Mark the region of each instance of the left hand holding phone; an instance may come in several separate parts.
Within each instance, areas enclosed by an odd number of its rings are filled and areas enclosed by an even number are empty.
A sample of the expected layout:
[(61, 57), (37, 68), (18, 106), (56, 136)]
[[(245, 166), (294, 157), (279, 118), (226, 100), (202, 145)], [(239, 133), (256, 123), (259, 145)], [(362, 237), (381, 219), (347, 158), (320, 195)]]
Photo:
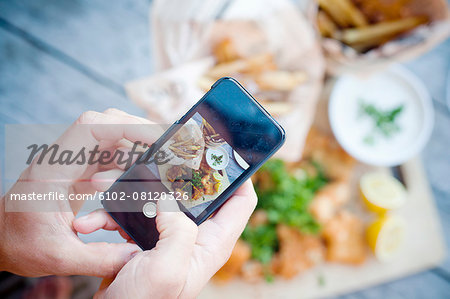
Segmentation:
[[(107, 243), (92, 243), (86, 244), (80, 240), (72, 225), (75, 218), (75, 213), (67, 211), (68, 202), (55, 204), (56, 208), (50, 212), (5, 212), (5, 197), (9, 194), (23, 194), (35, 192), (34, 187), (39, 186), (39, 192), (57, 191), (65, 194), (74, 193), (86, 193), (78, 182), (91, 180), (92, 176), (102, 175), (96, 165), (49, 165), (45, 163), (39, 165), (34, 162), (22, 173), (20, 178), (0, 201), (0, 271), (7, 271), (24, 276), (67, 275), (85, 275), (103, 277), (113, 277), (134, 254), (141, 251), (137, 245), (130, 243), (113, 244)], [(144, 136), (136, 136), (136, 131), (126, 132), (135, 128), (135, 126), (125, 126), (131, 124), (149, 124), (148, 120), (136, 117), (115, 109), (109, 109), (103, 113), (86, 112), (60, 137), (56, 143), (71, 149), (83, 146), (89, 150), (102, 141), (117, 141), (130, 136), (140, 138)], [(88, 130), (88, 134), (80, 136), (75, 130), (76, 126), (86, 124), (117, 124), (113, 130)], [(53, 179), (58, 177), (63, 178), (60, 182)], [(109, 172), (121, 172), (110, 168)], [(57, 206), (63, 206), (65, 209), (58, 210)], [(151, 144), (155, 139), (145, 141)], [(115, 225), (114, 230), (119, 229)]]

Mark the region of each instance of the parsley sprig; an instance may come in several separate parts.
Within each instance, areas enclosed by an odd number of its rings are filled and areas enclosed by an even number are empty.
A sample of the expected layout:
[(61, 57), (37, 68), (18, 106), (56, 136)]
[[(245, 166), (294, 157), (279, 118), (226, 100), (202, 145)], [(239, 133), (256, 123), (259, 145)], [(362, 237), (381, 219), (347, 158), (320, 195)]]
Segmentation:
[(382, 110), (374, 106), (373, 104), (367, 103), (364, 100), (360, 99), (359, 104), (360, 112), (360, 116), (364, 116), (370, 118), (373, 122), (374, 126), (371, 132), (364, 137), (363, 141), (372, 146), (375, 142), (376, 135), (380, 135), (386, 138), (390, 138), (396, 133), (398, 133), (401, 129), (397, 122), (398, 117), (404, 109), (404, 104), (400, 105), (392, 109)]
[(261, 167), (260, 171), (264, 172), (268, 172), (273, 183), (271, 188), (267, 190), (263, 190), (256, 184), (255, 189), (259, 198), (257, 208), (265, 210), (269, 219), (266, 224), (255, 227), (247, 226), (244, 231), (242, 237), (252, 247), (252, 258), (266, 265), (270, 262), (274, 253), (278, 251), (278, 239), (276, 231), (277, 224), (282, 223), (291, 226), (296, 227), (305, 233), (316, 234), (320, 232), (320, 226), (309, 212), (308, 207), (316, 191), (325, 185), (327, 181), (322, 169), (319, 165), (313, 163), (316, 169), (317, 174), (315, 176), (307, 175), (300, 178), (288, 172), (283, 161), (274, 159), (269, 161)]

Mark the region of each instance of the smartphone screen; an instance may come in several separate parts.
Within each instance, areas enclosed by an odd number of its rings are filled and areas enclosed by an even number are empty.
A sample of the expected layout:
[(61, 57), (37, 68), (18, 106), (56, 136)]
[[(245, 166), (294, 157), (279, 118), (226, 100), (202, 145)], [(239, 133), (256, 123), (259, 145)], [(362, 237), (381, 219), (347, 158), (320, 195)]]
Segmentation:
[[(102, 201), (104, 207), (141, 248), (150, 249), (155, 245), (158, 238), (155, 221), (156, 210), (153, 202), (164, 199), (170, 195), (176, 199), (180, 209), (197, 224), (202, 223), (227, 200), (236, 189), (247, 179), (272, 155), (280, 148), (284, 140), (284, 131), (276, 122), (250, 95), (239, 83), (229, 78), (223, 78), (214, 84), (210, 91), (178, 121), (133, 165), (119, 178), (107, 192), (122, 195), (125, 200)], [(145, 209), (149, 206), (149, 201), (155, 213), (145, 213)]]

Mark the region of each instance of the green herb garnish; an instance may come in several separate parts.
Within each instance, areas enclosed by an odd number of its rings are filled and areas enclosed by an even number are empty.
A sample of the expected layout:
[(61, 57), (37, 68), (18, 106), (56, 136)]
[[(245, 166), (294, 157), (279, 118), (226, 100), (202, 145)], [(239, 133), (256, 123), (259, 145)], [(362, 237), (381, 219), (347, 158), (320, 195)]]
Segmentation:
[(275, 225), (270, 224), (253, 227), (247, 226), (242, 234), (242, 238), (250, 244), (252, 248), (252, 257), (257, 260), (264, 264), (268, 264), (270, 262), (273, 255), (278, 248), (278, 242)]
[(324, 287), (326, 283), (325, 278), (321, 273), (318, 277), (318, 284), (320, 287)]
[(362, 116), (366, 116), (372, 119), (374, 126), (373, 130), (368, 135), (364, 137), (363, 142), (370, 145), (375, 145), (375, 135), (380, 135), (384, 137), (389, 138), (401, 130), (401, 128), (396, 121), (398, 117), (404, 109), (404, 105), (399, 105), (399, 106), (389, 110), (381, 110), (376, 107), (372, 104), (368, 104), (363, 100), (359, 100), (360, 114)]
[(202, 175), (200, 171), (193, 171), (192, 174), (192, 179), (191, 181), (192, 185), (199, 189), (203, 188), (204, 187), (202, 181), (201, 183)]
[(272, 183), (269, 188), (265, 187), (264, 189), (256, 182), (255, 189), (259, 198), (257, 206), (257, 209), (263, 209), (267, 213), (268, 221), (266, 224), (255, 227), (247, 226), (242, 235), (242, 239), (246, 241), (251, 247), (252, 251), (252, 258), (266, 265), (270, 262), (273, 256), (278, 250), (278, 239), (276, 231), (277, 224), (281, 223), (298, 228), (302, 233), (317, 234), (320, 230), (320, 226), (310, 213), (308, 209), (310, 203), (314, 196), (315, 192), (326, 184), (327, 180), (320, 165), (313, 163), (316, 169), (316, 175), (312, 176), (307, 174), (301, 177), (297, 177), (287, 171), (286, 167), (283, 161), (274, 159), (267, 162), (259, 171), (269, 175)]
[(222, 163), (223, 155), (218, 156), (214, 154), (211, 154), (211, 157), (213, 161), (213, 166), (216, 166), (221, 164)]

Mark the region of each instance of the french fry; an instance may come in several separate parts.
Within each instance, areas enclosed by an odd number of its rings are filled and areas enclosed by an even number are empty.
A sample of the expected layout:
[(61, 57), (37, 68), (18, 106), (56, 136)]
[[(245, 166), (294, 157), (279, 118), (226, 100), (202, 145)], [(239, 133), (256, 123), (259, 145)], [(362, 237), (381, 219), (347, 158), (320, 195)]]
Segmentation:
[[(217, 44), (213, 51), (218, 63), (197, 80), (197, 85), (204, 90), (209, 90), (210, 86), (219, 78), (226, 76), (236, 76), (240, 81), (243, 84), (254, 89), (256, 93), (270, 100), (263, 100), (266, 104), (267, 110), (275, 115), (288, 114), (291, 110), (292, 104), (286, 101), (286, 92), (290, 91), (308, 79), (307, 74), (301, 71), (291, 71), (279, 70), (272, 53), (264, 53), (248, 57), (240, 58), (235, 50), (231, 40), (227, 39)], [(203, 123), (203, 129), (206, 144), (210, 143), (216, 145), (224, 141), (214, 130), (209, 124)], [(170, 148), (179, 155), (190, 156), (195, 148), (183, 145), (176, 149)], [(337, 28), (333, 21), (323, 12), (322, 12), (328, 19), (326, 20), (333, 33)]]
[(290, 72), (288, 71), (276, 70), (278, 71), (270, 71), (264, 72), (255, 77), (255, 82), (257, 83), (261, 90), (268, 90), (289, 91), (293, 89), (299, 85), (307, 80), (307, 76), (305, 72), (299, 71)]
[(264, 53), (258, 55), (252, 56), (248, 58), (247, 57), (248, 64), (248, 68), (243, 72), (250, 75), (254, 75), (265, 71), (277, 70), (277, 66), (274, 61), (273, 55), (269, 53)]
[(317, 25), (320, 32), (322, 36), (327, 37), (332, 37), (333, 35), (338, 29), (336, 25), (324, 11), (319, 11), (317, 17)]
[(217, 79), (222, 77), (231, 75), (237, 73), (255, 72), (259, 72), (264, 70), (273, 68), (273, 55), (264, 53), (247, 58), (234, 60), (234, 61), (223, 63), (218, 64), (211, 69), (206, 75), (209, 77)]
[(244, 59), (239, 59), (231, 62), (223, 63), (218, 64), (208, 71), (206, 75), (207, 76), (211, 78), (217, 79), (226, 76), (228, 76), (235, 73), (242, 72), (248, 67), (248, 62)]
[(427, 22), (427, 18), (423, 17), (411, 17), (409, 18), (401, 19), (393, 21), (388, 21), (364, 27), (360, 28), (356, 28), (346, 29), (341, 32), (335, 33), (335, 38), (349, 45), (361, 43), (371, 42), (372, 40), (376, 40), (391, 39), (400, 34), (408, 31), (418, 26)]
[(213, 52), (213, 53), (216, 58), (218, 63), (230, 62), (236, 60), (240, 58), (233, 44), (231, 39), (224, 39), (214, 47)]
[(344, 28), (349, 26), (350, 25), (351, 25), (349, 21), (346, 17), (342, 10), (341, 6), (338, 4), (333, 0), (318, 0), (319, 6), (335, 21), (337, 25)]
[(372, 39), (372, 40), (353, 44), (350, 46), (358, 52), (364, 52), (373, 48), (378, 47), (389, 41), (391, 39), (395, 37), (396, 36), (388, 36), (388, 37)]
[(347, 21), (350, 22), (350, 25), (356, 27), (361, 27), (366, 26), (369, 24), (366, 18), (362, 12), (350, 1), (352, 0), (332, 0), (330, 1), (334, 1), (336, 5), (340, 7), (342, 13), (345, 14), (346, 18)]

